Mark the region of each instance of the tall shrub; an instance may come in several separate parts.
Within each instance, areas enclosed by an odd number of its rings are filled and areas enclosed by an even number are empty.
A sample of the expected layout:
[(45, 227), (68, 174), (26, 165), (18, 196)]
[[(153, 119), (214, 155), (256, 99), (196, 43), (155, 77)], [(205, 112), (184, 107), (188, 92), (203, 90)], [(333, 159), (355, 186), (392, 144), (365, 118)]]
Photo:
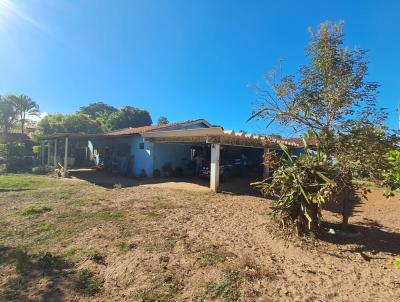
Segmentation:
[(335, 173), (333, 163), (326, 156), (319, 152), (315, 154), (310, 153), (307, 148), (305, 153), (297, 157), (290, 154), (286, 146), (281, 145), (282, 150), (286, 153), (286, 156), (281, 158), (281, 165), (274, 173), (272, 178), (253, 184), (267, 197), (273, 197), (272, 206), (274, 216), (278, 218), (283, 226), (294, 226), (299, 234), (313, 232), (319, 227), (321, 216), (321, 207), (332, 195), (336, 186), (335, 182), (330, 177)]
[[(384, 175), (385, 179), (384, 181), (386, 185), (391, 189), (389, 190), (395, 190), (400, 188), (400, 148), (396, 148), (388, 152), (387, 157), (389, 163), (389, 167), (387, 171)], [(389, 194), (392, 192), (388, 192)]]

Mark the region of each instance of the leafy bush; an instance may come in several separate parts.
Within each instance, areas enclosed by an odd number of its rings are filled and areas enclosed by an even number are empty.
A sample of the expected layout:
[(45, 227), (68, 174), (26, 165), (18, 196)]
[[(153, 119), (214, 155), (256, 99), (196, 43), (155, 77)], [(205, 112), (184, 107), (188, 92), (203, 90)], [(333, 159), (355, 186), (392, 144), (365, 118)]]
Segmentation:
[(35, 159), (31, 156), (32, 154), (27, 148), (25, 144), (16, 142), (12, 142), (4, 144), (0, 144), (0, 162), (4, 167), (5, 172), (25, 172), (30, 171), (35, 163)]
[(39, 145), (34, 145), (36, 146), (32, 146), (32, 152), (37, 156), (40, 154), (41, 150), (41, 146)]
[(295, 227), (298, 234), (312, 232), (320, 225), (321, 211), (322, 204), (330, 198), (334, 192), (336, 185), (334, 181), (330, 178), (334, 173), (334, 166), (326, 157), (319, 152), (315, 155), (310, 153), (306, 147), (305, 153), (297, 157), (289, 153), (286, 146), (281, 145), (282, 150), (285, 152), (286, 156), (281, 158), (281, 166), (274, 173), (272, 179), (268, 179), (262, 182), (253, 184), (262, 191), (264, 196), (272, 196), (276, 198), (272, 201), (273, 214), (282, 222), (283, 226), (288, 225)]
[(0, 145), (0, 156), (8, 158), (9, 157), (14, 157), (27, 155), (25, 153), (25, 145), (24, 143), (10, 142), (11, 143), (1, 144)]
[(400, 148), (396, 148), (396, 149), (390, 151), (387, 155), (387, 160), (388, 158), (390, 168), (389, 169), (384, 175), (385, 178), (384, 183), (392, 190), (399, 189), (400, 187)]
[(9, 172), (29, 172), (31, 171), (33, 166), (36, 164), (36, 160), (34, 158), (30, 157), (12, 157), (7, 159), (6, 164), (6, 171)]

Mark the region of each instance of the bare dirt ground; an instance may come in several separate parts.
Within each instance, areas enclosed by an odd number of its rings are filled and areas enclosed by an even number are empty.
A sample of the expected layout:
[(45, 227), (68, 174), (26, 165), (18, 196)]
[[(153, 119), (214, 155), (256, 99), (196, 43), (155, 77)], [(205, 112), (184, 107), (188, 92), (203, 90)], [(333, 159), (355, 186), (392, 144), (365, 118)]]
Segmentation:
[[(360, 237), (343, 239), (332, 235), (326, 235), (321, 240), (301, 239), (286, 235), (277, 229), (270, 215), (269, 202), (256, 196), (211, 193), (206, 190), (191, 190), (190, 184), (183, 184), (181, 189), (176, 181), (171, 188), (167, 184), (142, 184), (132, 183), (124, 188), (110, 188), (75, 179), (60, 180), (47, 177), (14, 175), (0, 181), (0, 301), (400, 301), (400, 271), (393, 264), (400, 253), (400, 201), (398, 196), (387, 201), (379, 190), (373, 190), (357, 208), (351, 222), (360, 233)], [(325, 211), (324, 216), (327, 221), (336, 223), (340, 220), (337, 214)]]

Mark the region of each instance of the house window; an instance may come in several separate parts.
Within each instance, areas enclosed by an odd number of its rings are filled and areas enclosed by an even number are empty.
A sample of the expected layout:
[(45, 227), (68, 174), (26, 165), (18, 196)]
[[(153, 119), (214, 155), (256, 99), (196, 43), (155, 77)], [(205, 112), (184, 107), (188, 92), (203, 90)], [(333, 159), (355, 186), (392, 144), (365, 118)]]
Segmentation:
[(144, 143), (139, 143), (139, 149), (144, 149)]

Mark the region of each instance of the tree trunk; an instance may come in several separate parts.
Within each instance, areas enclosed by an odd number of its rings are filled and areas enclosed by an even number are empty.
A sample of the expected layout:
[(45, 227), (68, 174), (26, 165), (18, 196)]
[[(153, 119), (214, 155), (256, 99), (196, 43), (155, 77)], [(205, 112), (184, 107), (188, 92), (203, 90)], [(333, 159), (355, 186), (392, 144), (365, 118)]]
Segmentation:
[(353, 212), (355, 203), (356, 201), (356, 194), (352, 181), (352, 175), (351, 171), (346, 171), (342, 174), (342, 178), (343, 177), (341, 186), (343, 187), (342, 206), (342, 230), (345, 231), (348, 227), (349, 223), (349, 219)]
[(23, 137), (24, 133), (24, 127), (25, 121), (23, 118), (21, 121), (21, 139)]
[(348, 201), (346, 198), (343, 198), (342, 205), (342, 227), (341, 225), (342, 231), (346, 231), (348, 227), (349, 223), (350, 211), (349, 199)]

